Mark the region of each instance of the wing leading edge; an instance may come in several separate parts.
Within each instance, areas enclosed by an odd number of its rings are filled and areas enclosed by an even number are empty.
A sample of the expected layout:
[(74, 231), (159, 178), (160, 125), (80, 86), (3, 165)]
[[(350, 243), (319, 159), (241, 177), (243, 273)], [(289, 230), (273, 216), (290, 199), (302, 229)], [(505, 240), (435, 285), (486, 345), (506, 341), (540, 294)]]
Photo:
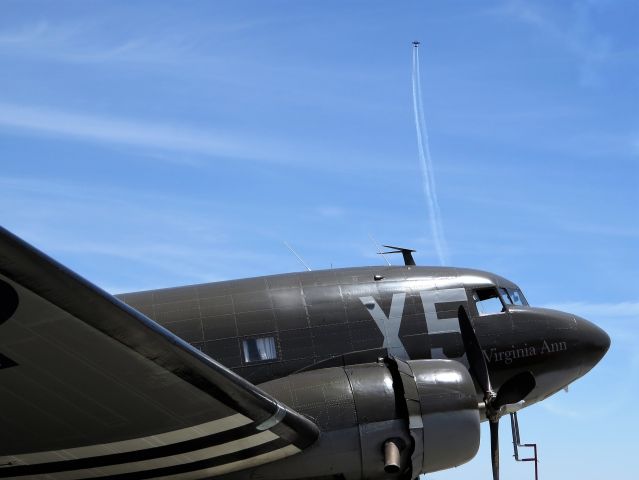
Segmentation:
[(67, 480), (95, 478), (123, 479), (136, 478), (196, 479), (248, 468), (297, 453), (313, 443), (319, 434), (317, 426), (146, 317), (48, 257), (0, 227), (0, 478), (21, 478)]

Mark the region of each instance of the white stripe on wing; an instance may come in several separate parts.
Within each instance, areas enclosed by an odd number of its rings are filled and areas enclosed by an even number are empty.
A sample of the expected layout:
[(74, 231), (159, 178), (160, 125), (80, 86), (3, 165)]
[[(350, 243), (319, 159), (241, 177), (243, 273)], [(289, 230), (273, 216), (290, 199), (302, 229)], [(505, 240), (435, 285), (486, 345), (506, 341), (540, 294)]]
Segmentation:
[[(9, 479), (22, 480), (28, 479), (33, 480), (74, 480), (106, 476), (150, 470), (210, 459), (237, 452), (264, 444), (280, 437), (268, 430), (256, 434), (215, 446), (181, 454), (140, 461), (88, 469), (33, 475), (26, 477), (8, 477)], [(214, 468), (220, 468), (226, 465), (222, 465)], [(242, 462), (251, 460), (247, 459)]]
[(160, 477), (156, 477), (152, 480), (193, 480), (208, 479), (214, 476), (222, 475), (228, 473), (257, 466), (279, 460), (300, 452), (300, 449), (292, 445), (291, 445), (269, 452), (246, 459), (206, 469), (179, 474)]
[(0, 457), (0, 464), (23, 465), (29, 465), (99, 456), (141, 450), (171, 444), (218, 433), (249, 424), (252, 420), (241, 414), (235, 414), (230, 416), (202, 424), (182, 429), (145, 437), (104, 444), (79, 447), (61, 450), (32, 453)]

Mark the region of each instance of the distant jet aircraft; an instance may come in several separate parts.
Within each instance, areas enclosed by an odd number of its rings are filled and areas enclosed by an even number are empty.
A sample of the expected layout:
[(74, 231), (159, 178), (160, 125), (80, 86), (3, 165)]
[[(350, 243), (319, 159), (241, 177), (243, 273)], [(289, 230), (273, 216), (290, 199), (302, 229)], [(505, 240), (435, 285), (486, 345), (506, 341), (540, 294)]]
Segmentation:
[(481, 420), (489, 421), (494, 478), (498, 478), (498, 418), (547, 398), (588, 372), (605, 355), (611, 341), (603, 330), (576, 315), (529, 306), (520, 287), (499, 275), (470, 269), (414, 266), (411, 250), (399, 249), (408, 265), (338, 269), (267, 276), (111, 296), (4, 229), (0, 229), (0, 478), (23, 479), (235, 479), (415, 479), (421, 474), (455, 467), (473, 458), (479, 448)]

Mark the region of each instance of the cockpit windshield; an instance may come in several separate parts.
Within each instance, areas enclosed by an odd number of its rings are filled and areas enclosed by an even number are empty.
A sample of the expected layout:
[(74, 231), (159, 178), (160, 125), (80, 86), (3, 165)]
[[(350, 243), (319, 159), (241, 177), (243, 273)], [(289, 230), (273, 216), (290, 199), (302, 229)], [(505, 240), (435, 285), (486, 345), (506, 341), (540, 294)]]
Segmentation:
[(516, 288), (504, 288), (500, 287), (499, 290), (502, 298), (506, 304), (514, 305), (527, 306), (529, 305), (523, 294), (520, 289)]

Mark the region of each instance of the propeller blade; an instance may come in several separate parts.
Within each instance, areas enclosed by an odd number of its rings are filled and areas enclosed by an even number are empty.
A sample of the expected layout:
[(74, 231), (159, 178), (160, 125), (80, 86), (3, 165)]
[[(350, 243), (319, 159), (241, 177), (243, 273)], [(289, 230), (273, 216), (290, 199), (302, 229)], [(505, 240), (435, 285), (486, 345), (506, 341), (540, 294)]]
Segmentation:
[(499, 480), (499, 421), (498, 420), (494, 421), (489, 422), (490, 427), (491, 445), (491, 456), (492, 466), (493, 480)]
[(458, 308), (458, 317), (462, 339), (471, 371), (485, 394), (492, 394), (493, 391), (489, 376), (487, 365), (474, 328), (463, 305)]
[(535, 378), (531, 372), (522, 372), (510, 378), (503, 384), (496, 395), (493, 390), (485, 358), (475, 330), (463, 305), (458, 308), (458, 316), (461, 334), (470, 370), (485, 394), (486, 408), (486, 413), (489, 420), (491, 441), (491, 457), (493, 480), (499, 480), (499, 411), (502, 406), (523, 400), (536, 386)]
[(516, 403), (524, 399), (536, 386), (536, 380), (531, 372), (525, 371), (527, 372), (522, 372), (508, 379), (500, 388), (492, 405), (494, 409), (498, 410), (504, 405)]

